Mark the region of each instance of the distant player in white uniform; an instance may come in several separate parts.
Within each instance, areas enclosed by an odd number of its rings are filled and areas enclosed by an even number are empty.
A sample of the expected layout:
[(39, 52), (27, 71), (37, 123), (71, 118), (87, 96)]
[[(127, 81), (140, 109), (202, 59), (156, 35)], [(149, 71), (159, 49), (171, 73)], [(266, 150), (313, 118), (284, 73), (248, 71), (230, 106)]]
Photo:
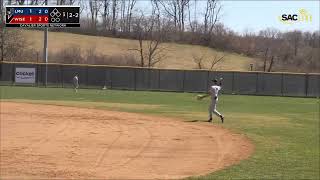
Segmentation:
[(79, 86), (79, 82), (78, 84), (79, 79), (77, 74), (76, 74), (73, 79), (73, 84), (75, 93), (76, 92), (78, 92), (78, 90), (77, 90)]
[(216, 108), (217, 106), (219, 91), (221, 90), (222, 84), (222, 78), (220, 78), (220, 81), (218, 85), (218, 80), (215, 79), (211, 81), (213, 81), (213, 85), (212, 86), (211, 85), (208, 93), (211, 95), (211, 103), (209, 107), (209, 118), (208, 122), (212, 122), (212, 113), (213, 113), (220, 117), (222, 124), (224, 121), (224, 116), (220, 113), (218, 112)]

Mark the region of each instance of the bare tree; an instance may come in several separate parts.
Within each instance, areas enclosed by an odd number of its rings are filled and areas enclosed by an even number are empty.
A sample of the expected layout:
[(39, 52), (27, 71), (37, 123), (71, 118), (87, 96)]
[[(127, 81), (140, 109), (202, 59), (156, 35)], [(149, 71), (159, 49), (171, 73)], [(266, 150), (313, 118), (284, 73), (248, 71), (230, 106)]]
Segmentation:
[(166, 58), (165, 51), (167, 50), (166, 47), (161, 46), (162, 42), (161, 42), (160, 38), (153, 38), (152, 40), (148, 42), (148, 49), (147, 53), (148, 67), (152, 67), (163, 60), (164, 60), (165, 56)]
[(109, 17), (110, 19), (109, 15), (110, 11), (109, 12), (110, 0), (103, 0), (103, 15), (102, 13), (103, 26), (104, 30), (105, 28), (106, 30), (109, 25), (110, 21)]
[(320, 32), (318, 29), (317, 31), (313, 32), (309, 41), (310, 46), (313, 48), (320, 48)]
[(218, 0), (207, 0), (204, 17), (204, 34), (211, 34), (216, 23), (218, 22), (221, 9), (221, 5), (219, 5)]
[(65, 4), (69, 5), (73, 5), (76, 1), (77, 0), (57, 0), (57, 5), (67, 5)]
[(159, 0), (159, 2), (162, 6), (164, 10), (164, 11), (168, 17), (172, 18), (174, 23), (175, 29), (176, 30), (180, 32), (184, 32), (185, 28), (185, 24), (186, 12), (188, 9), (189, 4), (190, 0)]
[(137, 33), (137, 37), (139, 44), (139, 48), (129, 49), (130, 50), (134, 50), (138, 52), (139, 52), (140, 58), (140, 64), (138, 64), (142, 67), (146, 66), (148, 67), (152, 67), (161, 61), (166, 57), (165, 52), (167, 49), (162, 44), (162, 38), (164, 35), (165, 31), (162, 30), (161, 27), (159, 16), (155, 13), (156, 11), (154, 8), (152, 11), (152, 15), (149, 17), (145, 17), (142, 13), (136, 24), (136, 25), (135, 29)]
[(189, 5), (190, 0), (177, 0), (178, 8), (179, 29), (180, 32), (184, 32), (185, 26), (185, 12), (187, 8)]
[(126, 32), (131, 32), (133, 12), (134, 8), (136, 4), (137, 0), (102, 0), (102, 8), (101, 12), (102, 18), (102, 24), (105, 30), (111, 31), (113, 35), (115, 35), (117, 31)]
[(213, 69), (217, 63), (218, 63), (224, 59), (226, 55), (227, 54), (222, 53), (224, 54), (220, 57), (218, 57), (217, 53), (212, 60), (211, 58), (211, 61), (210, 70), (214, 70)]
[(16, 0), (16, 4), (20, 5), (24, 5), (25, 1), (26, 0)]
[(116, 27), (117, 11), (117, 0), (112, 0), (112, 14), (111, 29), (113, 34), (116, 34)]
[(284, 33), (284, 38), (288, 41), (293, 45), (293, 48), (294, 56), (297, 56), (298, 55), (298, 51), (299, 47), (302, 37), (302, 33), (303, 32), (295, 30), (297, 31), (295, 31)]
[(191, 5), (193, 4), (189, 3), (188, 4), (188, 17), (190, 29), (192, 33), (196, 32), (198, 28), (197, 13), (197, 1), (199, 0), (194, 0), (194, 5), (193, 14), (193, 18), (192, 16)]
[(121, 0), (120, 5), (120, 18), (119, 22), (120, 20), (119, 26), (120, 24), (120, 30), (121, 32), (125, 32), (126, 20), (125, 21), (126, 9), (126, 0)]
[(78, 0), (78, 4), (80, 7), (80, 15), (84, 12), (86, 12), (88, 8), (87, 5), (86, 0)]
[(272, 56), (270, 62), (269, 69), (268, 67), (268, 72), (272, 72), (271, 71), (274, 64), (274, 56)]
[(197, 66), (197, 69), (204, 69), (204, 65), (203, 63), (205, 62), (203, 62), (205, 58), (206, 54), (204, 53), (200, 54), (202, 55), (197, 55), (193, 53), (192, 56), (194, 64), (195, 62)]
[(301, 39), (301, 32), (299, 31), (294, 31), (293, 35), (294, 37), (293, 36), (294, 50), (294, 55), (297, 56), (299, 43)]
[(127, 32), (131, 32), (131, 27), (132, 15), (133, 9), (137, 1), (138, 0), (128, 0), (127, 13), (126, 18), (127, 16), (126, 25), (127, 23), (126, 28), (127, 26), (126, 30)]
[(263, 71), (265, 72), (266, 70), (267, 61), (269, 48), (267, 47), (265, 52), (264, 59)]
[(162, 45), (163, 39), (162, 39), (165, 35), (166, 31), (161, 28), (160, 16), (157, 12), (157, 8), (153, 6), (152, 13), (152, 14), (147, 21), (151, 22), (150, 23), (146, 36), (147, 36), (149, 40), (147, 41), (148, 49), (146, 52), (147, 53), (147, 57), (148, 67), (152, 67), (156, 64), (163, 60), (166, 57), (165, 52), (168, 49)]
[(89, 0), (89, 4), (91, 17), (91, 28), (95, 30), (96, 30), (97, 26), (98, 18), (98, 14), (100, 7), (101, 3), (97, 0)]
[(267, 28), (267, 29), (259, 31), (259, 36), (263, 37), (264, 38), (268, 38), (273, 39), (278, 38), (280, 33), (279, 30), (272, 28)]
[(120, 27), (122, 32), (130, 32), (130, 29), (132, 17), (132, 12), (135, 5), (136, 4), (136, 0), (123, 0), (121, 1), (120, 10), (121, 14), (120, 23)]
[(168, 17), (173, 19), (173, 23), (174, 23), (175, 30), (177, 30), (178, 22), (178, 9), (177, 0), (159, 0), (159, 2), (163, 8), (166, 15)]
[[(193, 59), (193, 60), (196, 64), (197, 65), (197, 69), (206, 69), (213, 70), (216, 65), (217, 64), (223, 60), (226, 56), (226, 54), (224, 53), (220, 56), (219, 57), (217, 53), (213, 56), (215, 57), (209, 58), (211, 57), (207, 58), (206, 55), (206, 53), (203, 52), (199, 55), (192, 54), (194, 55), (192, 55)], [(206, 61), (210, 62), (210, 66), (209, 64), (208, 68), (205, 64), (205, 62), (208, 62)]]
[(65, 0), (57, 0), (57, 5), (64, 5), (66, 3)]
[(135, 30), (137, 33), (137, 37), (139, 44), (139, 48), (128, 49), (130, 50), (134, 50), (139, 52), (140, 57), (140, 61), (139, 66), (144, 67), (145, 61), (144, 63), (144, 58), (143, 41), (143, 35), (144, 37), (143, 31), (142, 22), (144, 18), (143, 12), (138, 20), (137, 20), (135, 28), (136, 28)]
[(30, 0), (29, 3), (30, 1), (30, 5), (38, 5), (39, 4), (39, 0)]
[(74, 5), (76, 1), (77, 0), (69, 0), (69, 5)]

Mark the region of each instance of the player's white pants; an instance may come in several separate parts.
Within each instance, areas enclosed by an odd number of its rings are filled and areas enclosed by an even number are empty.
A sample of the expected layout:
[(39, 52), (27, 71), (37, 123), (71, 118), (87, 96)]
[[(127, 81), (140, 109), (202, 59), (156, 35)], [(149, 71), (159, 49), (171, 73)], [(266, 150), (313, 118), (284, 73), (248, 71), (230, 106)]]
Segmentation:
[(218, 112), (216, 108), (217, 104), (217, 101), (215, 100), (211, 100), (211, 103), (209, 107), (209, 116), (210, 120), (212, 117), (212, 113), (213, 113), (220, 117), (221, 115), (222, 114)]
[(78, 82), (74, 82), (73, 84), (74, 88), (74, 91), (77, 92), (77, 90), (79, 87), (79, 86)]

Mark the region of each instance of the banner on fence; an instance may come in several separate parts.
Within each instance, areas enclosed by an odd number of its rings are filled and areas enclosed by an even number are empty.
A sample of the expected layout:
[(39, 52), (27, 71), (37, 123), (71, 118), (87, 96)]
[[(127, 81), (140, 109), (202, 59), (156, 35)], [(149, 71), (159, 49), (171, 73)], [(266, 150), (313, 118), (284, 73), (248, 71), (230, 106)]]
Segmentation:
[(18, 66), (15, 70), (15, 82), (18, 83), (35, 83), (35, 77), (36, 73), (35, 72), (35, 68), (18, 68)]

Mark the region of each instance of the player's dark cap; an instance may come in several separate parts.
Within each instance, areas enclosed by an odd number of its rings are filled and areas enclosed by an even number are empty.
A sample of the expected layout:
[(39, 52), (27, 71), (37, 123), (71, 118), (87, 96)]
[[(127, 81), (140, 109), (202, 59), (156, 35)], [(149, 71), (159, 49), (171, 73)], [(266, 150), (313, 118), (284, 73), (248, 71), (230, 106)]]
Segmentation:
[(212, 79), (212, 82), (217, 83), (219, 81), (216, 79)]

